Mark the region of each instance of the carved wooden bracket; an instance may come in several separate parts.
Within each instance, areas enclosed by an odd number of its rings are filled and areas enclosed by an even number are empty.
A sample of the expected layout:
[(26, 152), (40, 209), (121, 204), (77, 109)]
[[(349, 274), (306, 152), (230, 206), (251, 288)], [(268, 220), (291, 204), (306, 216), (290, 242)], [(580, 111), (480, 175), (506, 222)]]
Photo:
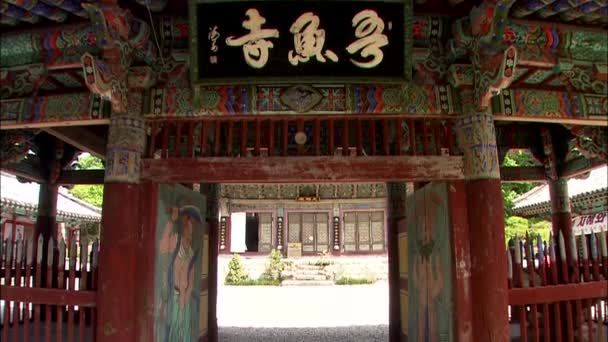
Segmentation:
[(570, 130), (574, 136), (574, 142), (576, 147), (582, 155), (589, 159), (597, 158), (603, 160), (608, 160), (608, 129), (604, 127), (576, 126), (571, 126)]
[(479, 6), (473, 8), (469, 18), (457, 21), (454, 27), (454, 37), (450, 44), (452, 55), (457, 58), (468, 54), (474, 67), (474, 99), (477, 110), (483, 110), (489, 107), (491, 98), (512, 83), (518, 55), (517, 50), (505, 34), (504, 29), (509, 10), (515, 0), (486, 0)]
[(6, 167), (10, 164), (19, 162), (25, 158), (29, 150), (35, 145), (33, 140), (34, 136), (29, 130), (4, 130), (0, 136), (0, 151), (2, 158), (0, 159), (2, 167)]
[[(140, 88), (148, 87), (154, 84), (155, 74), (152, 69), (161, 67), (162, 63), (157, 63), (155, 51), (150, 40), (150, 28), (146, 23), (131, 16), (130, 12), (115, 5), (101, 7), (93, 4), (82, 4), (90, 16), (94, 28), (100, 38), (98, 43), (103, 50), (100, 58), (88, 53), (83, 54), (81, 59), (87, 87), (93, 92), (111, 101), (113, 113), (127, 113), (127, 97), (128, 89), (132, 85), (128, 82), (134, 82), (133, 87)], [(140, 68), (129, 73), (132, 60), (136, 58), (152, 65), (144, 69)]]

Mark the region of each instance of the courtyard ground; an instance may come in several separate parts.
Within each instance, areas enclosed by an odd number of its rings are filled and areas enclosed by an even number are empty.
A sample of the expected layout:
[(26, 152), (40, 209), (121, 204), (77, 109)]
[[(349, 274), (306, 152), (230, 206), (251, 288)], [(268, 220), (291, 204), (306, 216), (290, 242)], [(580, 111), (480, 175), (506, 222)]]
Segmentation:
[(370, 285), (340, 286), (278, 287), (248, 287), (220, 286), (218, 290), (218, 312), (219, 338), (221, 342), (290, 341), (319, 341), (348, 341), (359, 342), (388, 341), (388, 283), (383, 281)]

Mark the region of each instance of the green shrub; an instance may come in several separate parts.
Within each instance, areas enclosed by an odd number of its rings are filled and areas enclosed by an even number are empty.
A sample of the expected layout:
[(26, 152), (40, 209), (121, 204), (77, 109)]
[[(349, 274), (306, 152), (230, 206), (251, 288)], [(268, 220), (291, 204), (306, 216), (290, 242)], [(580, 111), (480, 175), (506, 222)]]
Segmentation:
[(283, 261), (283, 256), (281, 252), (273, 249), (269, 257), (269, 261), (266, 265), (266, 268), (264, 272), (261, 276), (261, 280), (276, 280), (280, 281), (282, 278), (282, 273), (285, 268), (285, 264)]
[(235, 254), (230, 261), (228, 266), (229, 270), (227, 276), (226, 274), (225, 283), (227, 285), (235, 285), (240, 283), (249, 279), (239, 255)]
[(357, 278), (345, 277), (341, 277), (335, 281), (336, 285), (355, 285), (368, 284), (372, 284), (373, 282), (374, 281), (366, 278)]

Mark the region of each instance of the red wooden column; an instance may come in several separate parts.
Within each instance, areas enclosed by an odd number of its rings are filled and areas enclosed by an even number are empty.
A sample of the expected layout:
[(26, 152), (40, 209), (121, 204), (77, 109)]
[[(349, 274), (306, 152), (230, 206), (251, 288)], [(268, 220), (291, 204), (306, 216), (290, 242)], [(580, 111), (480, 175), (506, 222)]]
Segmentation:
[(154, 284), (147, 284), (145, 279), (140, 280), (137, 276), (138, 249), (139, 236), (147, 236), (141, 230), (150, 215), (156, 216), (156, 212), (140, 212), (140, 188), (139, 181), (140, 159), (145, 146), (145, 124), (143, 118), (135, 115), (113, 114), (110, 125), (107, 152), (100, 250), (99, 257), (99, 282), (97, 298), (98, 317), (97, 341), (102, 342), (131, 341), (139, 340), (137, 336), (149, 336), (146, 322), (138, 322), (138, 318), (147, 317), (139, 314), (146, 309), (142, 306), (146, 301), (137, 299), (138, 295), (153, 290)]
[(459, 145), (464, 153), (464, 169), (470, 237), (471, 265), (471, 279), (473, 323), (473, 341), (504, 342), (509, 341), (508, 310), (507, 265), (505, 246), (504, 218), (498, 157), (493, 117), (489, 109), (479, 110), (473, 105), (472, 96), (463, 92), (463, 115), (459, 119), (456, 127)]
[(406, 183), (388, 183), (389, 203), (389, 215), (387, 235), (388, 241), (389, 287), (389, 341), (394, 342), (407, 341), (407, 322), (402, 322), (402, 316), (409, 311), (406, 298), (408, 289), (407, 270), (407, 260), (400, 260), (400, 248), (407, 248), (406, 203), (407, 188)]

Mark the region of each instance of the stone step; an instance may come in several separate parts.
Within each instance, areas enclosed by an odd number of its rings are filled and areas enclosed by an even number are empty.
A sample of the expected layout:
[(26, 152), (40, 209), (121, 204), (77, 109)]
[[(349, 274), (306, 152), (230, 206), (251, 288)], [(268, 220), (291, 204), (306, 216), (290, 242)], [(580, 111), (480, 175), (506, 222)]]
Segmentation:
[(300, 275), (296, 274), (293, 278), (295, 279), (293, 280), (313, 281), (316, 281), (327, 280), (327, 277), (324, 275)]
[(297, 275), (325, 275), (325, 271), (321, 270), (310, 270), (305, 269), (301, 270), (296, 270), (295, 273)]
[(300, 265), (296, 265), (296, 269), (309, 270), (323, 270), (324, 268), (324, 266), (317, 265), (303, 264), (298, 264)]
[(334, 282), (330, 280), (310, 280), (306, 281), (298, 280), (284, 280), (281, 285), (284, 286), (333, 286)]

